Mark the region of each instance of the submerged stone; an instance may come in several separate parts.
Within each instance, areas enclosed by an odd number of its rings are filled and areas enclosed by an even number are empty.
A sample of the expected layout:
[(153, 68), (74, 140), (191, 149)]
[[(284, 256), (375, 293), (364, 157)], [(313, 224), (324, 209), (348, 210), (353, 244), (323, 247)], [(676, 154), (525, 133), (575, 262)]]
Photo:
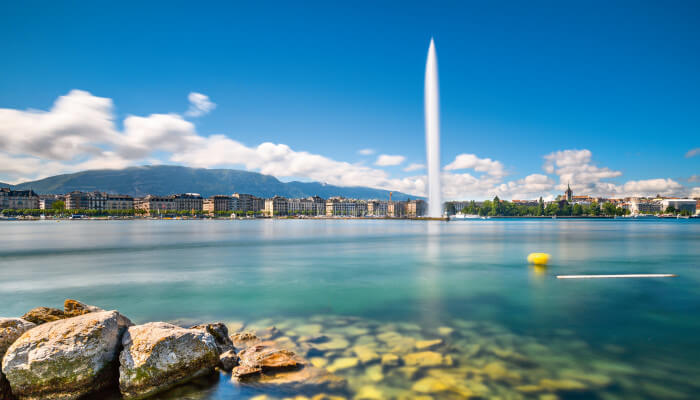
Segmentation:
[(431, 351), (425, 351), (423, 352), (413, 353), (403, 356), (404, 363), (408, 366), (417, 366), (424, 367), (439, 366), (443, 364), (444, 360), (443, 356), (439, 353)]
[(309, 366), (301, 366), (294, 369), (272, 370), (266, 371), (262, 374), (251, 376), (243, 380), (237, 380), (238, 384), (257, 388), (297, 394), (310, 391), (317, 391), (334, 392), (346, 390), (347, 383), (345, 380), (322, 369)]
[(367, 346), (359, 345), (355, 345), (352, 349), (362, 363), (364, 364), (379, 360), (379, 355), (374, 350)]
[(426, 377), (421, 379), (413, 384), (412, 389), (413, 390), (420, 393), (433, 393), (445, 391), (450, 388), (441, 380), (433, 377)]
[(382, 367), (381, 365), (377, 364), (366, 368), (366, 377), (371, 381), (375, 382), (379, 382), (383, 380), (384, 378)]
[(380, 400), (384, 399), (383, 393), (376, 387), (367, 385), (369, 386), (362, 386), (358, 391), (354, 399), (357, 400)]
[(577, 391), (586, 390), (586, 386), (582, 383), (571, 379), (542, 379), (539, 384), (543, 388), (549, 391)]
[(245, 365), (240, 365), (232, 368), (232, 374), (233, 378), (243, 378), (258, 374), (262, 372), (262, 368)]
[(357, 366), (359, 362), (358, 358), (352, 357), (344, 357), (335, 359), (333, 363), (327, 368), (328, 371), (333, 372), (344, 369), (352, 368)]
[(510, 371), (506, 368), (504, 364), (500, 362), (495, 361), (488, 364), (483, 368), (483, 372), (488, 375), (490, 379), (497, 381), (519, 381), (521, 378), (520, 374), (516, 371)]
[(382, 355), (381, 360), (381, 364), (387, 366), (397, 366), (399, 363), (400, 358), (396, 355), (391, 353), (386, 353)]
[(116, 383), (116, 362), (122, 336), (131, 322), (116, 311), (106, 311), (93, 313), (46, 323), (25, 332), (8, 348), (2, 362), (2, 370), (10, 384), (14, 395), (21, 399), (74, 399)]
[(122, 342), (124, 348), (120, 355), (119, 382), (120, 390), (125, 398), (144, 398), (199, 376), (212, 372), (219, 362), (219, 355), (214, 337), (203, 329), (187, 329), (163, 322), (155, 322), (130, 327), (124, 335)]
[(454, 329), (450, 327), (446, 326), (441, 326), (439, 327), (438, 328), (438, 333), (443, 336), (450, 336), (454, 331)]
[(265, 369), (287, 368), (305, 364), (301, 358), (300, 358), (292, 351), (259, 345), (255, 345), (247, 348), (238, 354), (240, 364), (251, 367), (257, 367)]
[(436, 339), (434, 340), (425, 340), (417, 341), (415, 344), (415, 348), (419, 350), (425, 350), (434, 348), (442, 344), (443, 343), (442, 339)]

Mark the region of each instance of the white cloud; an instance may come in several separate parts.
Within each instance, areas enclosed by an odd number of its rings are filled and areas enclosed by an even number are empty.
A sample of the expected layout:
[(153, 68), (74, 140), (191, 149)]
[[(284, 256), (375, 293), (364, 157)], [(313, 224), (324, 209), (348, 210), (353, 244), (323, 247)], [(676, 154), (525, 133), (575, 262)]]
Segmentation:
[(693, 187), (690, 193), (690, 197), (693, 198), (700, 198), (700, 187)]
[(473, 154), (459, 154), (452, 163), (448, 164), (444, 169), (448, 171), (455, 170), (472, 169), (478, 172), (482, 172), (497, 177), (502, 177), (506, 175), (503, 164), (501, 162), (487, 158), (480, 158)]
[[(18, 182), (87, 169), (122, 168), (131, 165), (173, 163), (197, 167), (239, 167), (283, 178), (288, 177), (302, 178), (343, 186), (364, 186), (399, 191), (413, 195), (425, 196), (427, 184), (425, 175), (397, 178), (382, 169), (330, 159), (324, 156), (296, 150), (285, 144), (265, 142), (251, 147), (223, 135), (204, 136), (198, 133), (195, 125), (178, 114), (153, 114), (146, 116), (127, 116), (123, 122), (123, 129), (117, 129), (111, 99), (94, 96), (87, 92), (74, 90), (64, 96), (59, 97), (49, 111), (0, 109), (0, 181)], [(461, 154), (446, 167), (442, 175), (444, 198), (450, 200), (491, 198), (496, 195), (502, 198), (534, 199), (540, 196), (551, 198), (553, 193), (561, 193), (569, 180), (576, 194), (612, 196), (637, 195), (700, 195), (700, 189), (686, 187), (671, 179), (634, 180), (619, 184), (605, 180), (621, 176), (621, 172), (593, 165), (591, 151), (585, 150), (560, 150), (545, 156), (544, 174), (532, 174), (518, 180), (504, 181), (505, 169), (501, 162), (487, 158), (482, 159), (472, 154)], [(405, 160), (404, 156), (381, 154), (375, 165), (384, 166), (401, 165)], [(413, 163), (403, 169), (408, 172), (421, 170), (424, 165)], [(471, 169), (481, 174), (459, 173), (452, 172), (461, 169)]]
[(424, 164), (416, 163), (411, 163), (402, 170), (408, 172), (425, 169), (425, 165)]
[(690, 150), (685, 154), (686, 159), (687, 158), (689, 158), (694, 157), (698, 155), (700, 155), (700, 148), (695, 148)]
[(215, 103), (211, 102), (208, 96), (200, 93), (192, 92), (188, 95), (188, 99), (190, 103), (189, 109), (185, 112), (185, 116), (194, 117), (198, 117), (209, 113), (216, 107)]
[(375, 150), (370, 148), (366, 148), (358, 151), (358, 154), (366, 156), (373, 155), (375, 152)]
[(394, 166), (399, 165), (405, 161), (405, 157), (400, 155), (392, 155), (380, 154), (375, 163), (375, 165), (380, 166)]

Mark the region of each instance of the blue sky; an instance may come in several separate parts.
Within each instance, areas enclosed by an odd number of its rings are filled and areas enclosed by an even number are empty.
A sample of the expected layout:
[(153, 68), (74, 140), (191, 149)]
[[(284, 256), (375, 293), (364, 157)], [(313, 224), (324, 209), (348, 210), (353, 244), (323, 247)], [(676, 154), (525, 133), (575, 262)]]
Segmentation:
[[(324, 180), (333, 183), (364, 184), (383, 187), (423, 194), (425, 185), (424, 170), (404, 171), (408, 165), (425, 163), (423, 116), (423, 76), (429, 39), (435, 37), (439, 62), (443, 166), (453, 165), (444, 179), (448, 198), (520, 197), (559, 192), (568, 179), (576, 191), (613, 195), (664, 193), (699, 196), (700, 146), (700, 2), (589, 2), (583, 4), (536, 2), (354, 2), (211, 4), (184, 2), (99, 2), (6, 2), (0, 5), (0, 162), (0, 181), (15, 182), (88, 167), (114, 167), (152, 163), (244, 168), (270, 173), (284, 179)], [(217, 106), (198, 116), (186, 115), (189, 93), (203, 93)], [(58, 117), (49, 116), (56, 100), (74, 90), (90, 93), (73, 99)], [(405, 157), (399, 165), (374, 165), (381, 154)], [(106, 98), (111, 104), (91, 113), (80, 107)], [(41, 122), (25, 112), (30, 108), (46, 112)], [(210, 158), (204, 150), (227, 152)], [(231, 141), (207, 140), (219, 134)], [(128, 117), (133, 117), (131, 131), (124, 126)], [(375, 150), (370, 156), (357, 153), (361, 149)], [(65, 134), (65, 124), (80, 133)], [(286, 147), (262, 146), (266, 142)], [(327, 172), (313, 172), (308, 165)]]

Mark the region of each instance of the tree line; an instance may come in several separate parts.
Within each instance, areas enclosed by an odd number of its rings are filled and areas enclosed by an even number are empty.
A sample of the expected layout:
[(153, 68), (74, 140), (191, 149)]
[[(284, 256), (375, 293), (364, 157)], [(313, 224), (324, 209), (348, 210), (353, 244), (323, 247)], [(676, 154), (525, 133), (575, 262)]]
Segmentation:
[(571, 204), (564, 200), (557, 202), (552, 202), (546, 205), (541, 197), (540, 198), (537, 205), (524, 205), (501, 200), (497, 196), (492, 200), (486, 200), (480, 206), (473, 200), (465, 207), (460, 210), (455, 209), (455, 203), (451, 202), (447, 203), (446, 207), (449, 215), (459, 211), (465, 214), (484, 216), (622, 216), (630, 213), (629, 210), (621, 208), (610, 202), (606, 202), (601, 205), (595, 202), (589, 205), (575, 204)]

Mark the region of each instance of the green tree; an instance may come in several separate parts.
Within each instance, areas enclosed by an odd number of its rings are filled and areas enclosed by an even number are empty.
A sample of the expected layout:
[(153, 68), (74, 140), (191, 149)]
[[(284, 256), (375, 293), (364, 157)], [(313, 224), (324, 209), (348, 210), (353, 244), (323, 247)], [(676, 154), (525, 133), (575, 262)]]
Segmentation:
[(56, 201), (51, 205), (51, 209), (54, 210), (65, 210), (65, 202), (60, 200), (57, 201)]
[(579, 216), (583, 214), (583, 207), (579, 204), (574, 204), (574, 206), (572, 208), (572, 215), (577, 216)]

